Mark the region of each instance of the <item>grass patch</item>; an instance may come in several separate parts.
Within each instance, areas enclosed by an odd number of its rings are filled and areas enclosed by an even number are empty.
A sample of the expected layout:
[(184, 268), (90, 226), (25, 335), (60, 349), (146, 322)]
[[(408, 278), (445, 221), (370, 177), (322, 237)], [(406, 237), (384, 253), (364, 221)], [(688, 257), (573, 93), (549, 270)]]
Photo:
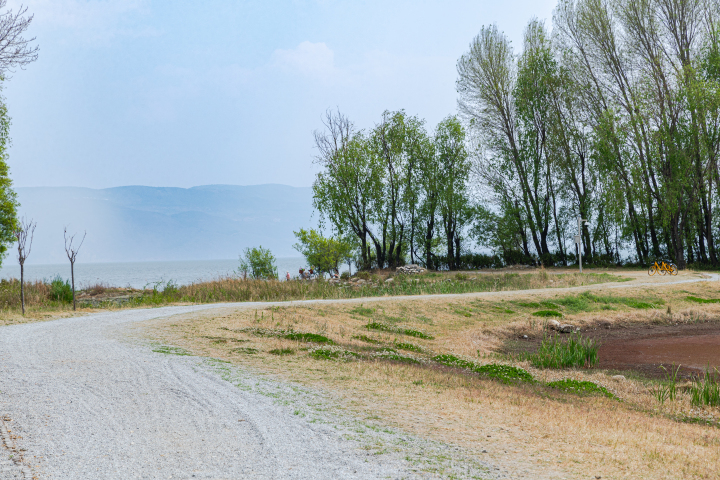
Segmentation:
[(258, 353), (258, 350), (254, 348), (248, 347), (238, 347), (240, 348), (236, 348), (229, 350), (232, 352), (236, 353), (253, 355)]
[(547, 318), (550, 317), (562, 317), (563, 315), (562, 313), (555, 310), (540, 310), (542, 311), (537, 311), (532, 314), (535, 316)]
[(432, 358), (436, 362), (448, 366), (470, 370), (474, 372), (506, 383), (512, 381), (534, 382), (533, 376), (525, 370), (517, 367), (499, 364), (488, 364), (479, 366), (473, 362), (462, 359), (449, 354), (441, 354)]
[(241, 331), (259, 337), (274, 337), (311, 343), (322, 343), (334, 345), (334, 341), (322, 335), (313, 333), (288, 331), (284, 330), (267, 329), (263, 328), (250, 327), (240, 330)]
[(355, 339), (368, 343), (373, 344), (379, 344), (383, 343), (379, 340), (369, 337), (365, 335), (356, 335), (350, 338)]
[(271, 354), (280, 356), (289, 355), (293, 355), (295, 352), (295, 350), (291, 348), (276, 348), (278, 349), (273, 349), (268, 352)]
[(418, 359), (400, 354), (390, 349), (387, 349), (382, 351), (374, 353), (374, 357), (385, 360), (390, 360), (405, 363), (417, 364), (421, 362)]
[(322, 335), (311, 333), (288, 332), (279, 336), (286, 339), (299, 341), (312, 343), (316, 343), (335, 344), (334, 341)]
[(611, 398), (618, 398), (606, 389), (606, 388), (589, 381), (581, 381), (569, 379), (558, 380), (547, 384), (548, 387), (578, 394), (587, 395), (602, 395)]
[(364, 327), (370, 330), (382, 331), (400, 334), (414, 337), (424, 339), (434, 339), (434, 337), (430, 335), (420, 331), (408, 328), (388, 325), (384, 323), (378, 322), (371, 322)]
[(402, 350), (418, 352), (422, 352), (423, 350), (421, 347), (413, 344), (400, 342), (396, 342), (392, 345), (396, 348)]
[(705, 299), (693, 296), (688, 296), (685, 298), (689, 301), (697, 303), (705, 304), (709, 304), (720, 303), (720, 299)]
[(356, 359), (360, 357), (360, 355), (354, 352), (344, 350), (339, 348), (327, 347), (320, 347), (313, 349), (309, 352), (309, 356), (316, 359), (333, 360), (347, 360), (345, 361)]
[(375, 308), (366, 308), (361, 306), (353, 308), (350, 312), (351, 314), (355, 314), (363, 316), (370, 317), (375, 312)]
[(574, 334), (566, 339), (560, 339), (557, 337), (546, 337), (542, 342), (540, 347), (536, 353), (528, 355), (527, 358), (534, 367), (539, 368), (559, 368), (590, 367), (596, 365), (598, 361), (598, 344), (593, 340)]
[(153, 352), (171, 355), (186, 356), (192, 356), (192, 353), (184, 349), (179, 347), (167, 346), (160, 346), (152, 350)]
[(690, 390), (691, 402), (693, 406), (720, 406), (720, 383), (718, 379), (719, 372), (716, 368), (714, 374), (712, 374), (707, 370), (703, 378), (694, 379)]

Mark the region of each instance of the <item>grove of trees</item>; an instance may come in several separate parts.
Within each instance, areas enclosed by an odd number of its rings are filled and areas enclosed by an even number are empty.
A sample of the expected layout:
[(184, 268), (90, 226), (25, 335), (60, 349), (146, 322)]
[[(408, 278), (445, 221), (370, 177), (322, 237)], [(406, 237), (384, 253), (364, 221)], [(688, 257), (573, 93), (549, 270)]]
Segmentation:
[(582, 230), (581, 243), (586, 261), (597, 264), (628, 262), (642, 264), (668, 257), (682, 269), (690, 262), (718, 266), (720, 168), (720, 1), (707, 0), (559, 0), (551, 27), (533, 18), (526, 27), (521, 52), (515, 53), (508, 38), (495, 26), (484, 26), (458, 62), (459, 117), (449, 116), (428, 134), (423, 121), (404, 112), (386, 112), (371, 131), (357, 130), (342, 114), (327, 114), (324, 132), (315, 133), (320, 171), (314, 185), (315, 207), (337, 234), (351, 237), (357, 248), (360, 266), (392, 267), (404, 262), (420, 262), (428, 268), (458, 268), (474, 244), (493, 252), (502, 263), (568, 264), (576, 259), (574, 239), (578, 217), (590, 220), (591, 227)]

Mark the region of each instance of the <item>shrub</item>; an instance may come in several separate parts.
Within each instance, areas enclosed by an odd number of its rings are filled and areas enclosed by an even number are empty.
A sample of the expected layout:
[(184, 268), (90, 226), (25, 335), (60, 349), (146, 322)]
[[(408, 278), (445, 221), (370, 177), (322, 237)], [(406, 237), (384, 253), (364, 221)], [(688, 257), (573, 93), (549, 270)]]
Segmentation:
[(585, 338), (579, 335), (572, 334), (567, 340), (562, 340), (557, 337), (544, 338), (540, 347), (536, 353), (528, 356), (530, 363), (537, 368), (558, 368), (589, 367), (597, 364), (598, 358), (597, 354), (598, 350), (598, 345), (594, 340)]
[(246, 248), (243, 254), (240, 258), (240, 265), (238, 271), (244, 278), (248, 276), (254, 279), (277, 279), (277, 269), (275, 265), (276, 260), (269, 249), (265, 249), (261, 246), (256, 248)]
[(351, 277), (350, 272), (348, 271), (343, 271), (340, 276), (341, 279), (345, 281), (349, 280)]
[(433, 357), (433, 360), (444, 365), (470, 370), (481, 375), (507, 383), (514, 381), (534, 382), (533, 376), (528, 372), (522, 368), (500, 364), (488, 364), (479, 366), (473, 362), (458, 358), (450, 354), (443, 354)]
[(72, 292), (72, 288), (69, 279), (63, 282), (62, 278), (58, 274), (50, 283), (50, 290), (49, 295), (50, 299), (64, 303), (72, 303), (73, 296)]

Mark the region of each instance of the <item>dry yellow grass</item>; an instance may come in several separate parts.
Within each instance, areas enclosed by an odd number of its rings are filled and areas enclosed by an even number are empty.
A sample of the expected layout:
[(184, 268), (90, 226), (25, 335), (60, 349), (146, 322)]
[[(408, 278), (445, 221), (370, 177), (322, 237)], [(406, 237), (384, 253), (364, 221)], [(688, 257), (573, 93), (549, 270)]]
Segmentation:
[[(718, 478), (720, 470), (720, 428), (680, 422), (671, 417), (687, 413), (719, 418), (717, 407), (692, 412), (686, 397), (660, 405), (644, 380), (616, 381), (601, 371), (538, 371), (520, 363), (542, 381), (570, 378), (590, 380), (607, 387), (625, 401), (596, 397), (580, 397), (539, 386), (503, 384), (436, 365), (411, 365), (374, 360), (343, 362), (314, 359), (307, 355), (307, 344), (274, 337), (258, 337), (240, 331), (249, 328), (278, 329), (323, 334), (346, 348), (359, 351), (373, 344), (352, 337), (362, 335), (388, 345), (398, 341), (418, 346), (426, 353), (451, 353), (485, 363), (496, 360), (496, 351), (510, 335), (542, 329), (542, 321), (517, 308), (508, 314), (510, 301), (539, 302), (568, 294), (551, 290), (523, 296), (498, 294), (480, 299), (446, 299), (391, 301), (379, 303), (294, 306), (252, 310), (237, 309), (176, 318), (171, 326), (158, 321), (150, 331), (163, 341), (203, 355), (219, 358), (296, 382), (330, 390), (343, 399), (345, 405), (359, 415), (374, 415), (391, 425), (422, 436), (461, 445), (474, 452), (487, 448), (492, 461), (504, 465), (509, 457), (531, 471), (561, 470), (576, 478)], [(631, 324), (648, 323), (713, 322), (720, 318), (720, 304), (696, 304), (687, 300), (688, 295), (710, 298), (718, 297), (716, 284), (704, 284), (644, 287), (602, 292), (606, 295), (663, 298), (662, 309), (639, 310), (621, 306), (611, 311), (580, 313), (566, 316), (566, 320), (588, 329), (600, 322)], [(371, 319), (393, 325), (404, 325), (436, 337), (430, 340), (367, 330), (365, 326)], [(267, 353), (275, 349), (291, 349), (294, 354), (282, 356)], [(246, 354), (248, 348), (257, 349), (257, 354)]]

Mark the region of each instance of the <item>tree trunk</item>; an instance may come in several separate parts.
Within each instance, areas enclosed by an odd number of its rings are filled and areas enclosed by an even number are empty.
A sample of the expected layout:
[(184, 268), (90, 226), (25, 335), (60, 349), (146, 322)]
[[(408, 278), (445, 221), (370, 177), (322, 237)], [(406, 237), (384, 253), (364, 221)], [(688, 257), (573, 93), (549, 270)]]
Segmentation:
[(25, 313), (25, 309), (24, 288), (24, 267), (23, 263), (20, 263), (21, 276), (20, 280), (21, 282), (21, 304), (22, 314), (24, 317)]
[(72, 287), (73, 305), (73, 309), (75, 312), (76, 308), (75, 290), (74, 275), (74, 262), (71, 262), (71, 277)]

